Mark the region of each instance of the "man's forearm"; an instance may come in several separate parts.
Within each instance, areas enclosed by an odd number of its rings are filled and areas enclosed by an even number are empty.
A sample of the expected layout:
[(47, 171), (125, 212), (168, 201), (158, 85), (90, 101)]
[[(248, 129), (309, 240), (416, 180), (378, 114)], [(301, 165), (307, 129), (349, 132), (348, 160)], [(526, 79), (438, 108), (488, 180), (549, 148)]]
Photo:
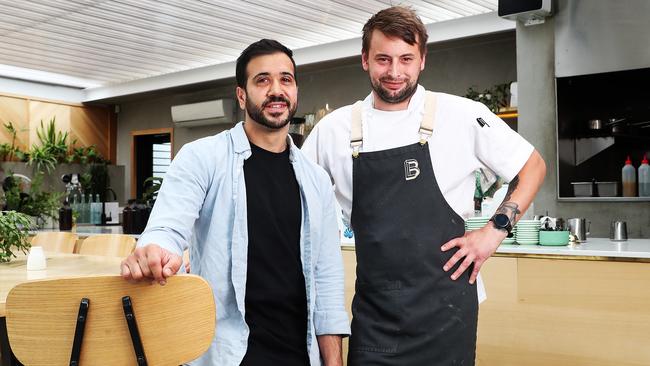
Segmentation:
[(534, 151), (532, 155), (516, 177), (511, 181), (506, 195), (503, 201), (496, 211), (496, 213), (501, 213), (507, 215), (513, 225), (519, 220), (521, 216), (528, 208), (544, 180), (546, 169), (545, 163), (537, 151)]
[(342, 357), (342, 337), (338, 335), (318, 335), (317, 338), (321, 355), (324, 362), (324, 366), (343, 366)]

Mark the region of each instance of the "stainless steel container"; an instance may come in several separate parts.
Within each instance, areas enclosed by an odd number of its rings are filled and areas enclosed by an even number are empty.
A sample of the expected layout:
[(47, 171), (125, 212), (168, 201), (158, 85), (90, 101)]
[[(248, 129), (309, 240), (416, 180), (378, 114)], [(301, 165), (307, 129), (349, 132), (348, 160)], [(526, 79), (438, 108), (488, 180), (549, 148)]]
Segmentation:
[(610, 229), (610, 240), (615, 241), (627, 241), (627, 231), (626, 222), (624, 221), (612, 221)]
[(594, 183), (592, 182), (570, 182), (573, 187), (573, 192), (575, 197), (590, 197), (594, 196)]
[(590, 226), (590, 220), (589, 222), (584, 218), (572, 218), (567, 220), (568, 228), (571, 234), (574, 235), (579, 242), (587, 242), (587, 235), (591, 233), (589, 232)]
[(601, 197), (617, 197), (618, 195), (618, 182), (614, 181), (608, 182), (601, 182), (597, 181), (596, 184), (596, 191), (598, 196)]

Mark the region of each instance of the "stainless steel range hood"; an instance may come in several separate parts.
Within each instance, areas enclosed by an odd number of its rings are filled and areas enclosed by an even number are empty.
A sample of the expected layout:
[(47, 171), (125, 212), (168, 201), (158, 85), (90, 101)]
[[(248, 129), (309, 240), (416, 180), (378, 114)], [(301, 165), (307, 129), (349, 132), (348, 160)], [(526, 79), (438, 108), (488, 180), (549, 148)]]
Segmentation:
[(650, 67), (650, 0), (627, 0), (623, 1), (601, 0), (558, 0), (558, 9), (555, 19), (555, 68), (557, 77), (573, 76)]

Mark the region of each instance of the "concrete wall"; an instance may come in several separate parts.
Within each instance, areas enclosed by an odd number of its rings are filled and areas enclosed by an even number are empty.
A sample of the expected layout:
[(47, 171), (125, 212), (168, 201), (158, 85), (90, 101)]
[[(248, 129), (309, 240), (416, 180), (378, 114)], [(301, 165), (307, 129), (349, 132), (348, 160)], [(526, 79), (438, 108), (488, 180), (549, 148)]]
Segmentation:
[(609, 237), (609, 224), (613, 220), (627, 220), (628, 234), (631, 238), (650, 238), (650, 202), (560, 202), (557, 198), (556, 101), (555, 90), (554, 42), (555, 23), (551, 18), (545, 24), (527, 27), (518, 24), (516, 46), (519, 99), (519, 112), (518, 131), (534, 145), (547, 162), (547, 176), (544, 184), (534, 203), (534, 212), (567, 218), (576, 217), (584, 217), (591, 221), (591, 237)]
[[(516, 81), (516, 62), (515, 35), (511, 32), (502, 34), (479, 37), (464, 40), (429, 45), (425, 69), (420, 75), (420, 84), (429, 89), (464, 96), (469, 87), (473, 86), (481, 90), (491, 87), (496, 84)], [(297, 115), (313, 112), (327, 104), (334, 109), (351, 103), (356, 100), (365, 98), (371, 91), (368, 75), (362, 70), (360, 57), (344, 61), (344, 65), (338, 65), (325, 69), (314, 70), (299, 74), (300, 100)]]
[[(481, 90), (499, 83), (504, 83), (516, 80), (516, 57), (514, 32), (503, 33), (429, 45), (426, 68), (420, 79), (421, 84), (429, 89), (456, 94), (464, 95), (469, 87), (473, 86)], [(119, 103), (120, 111), (118, 119), (117, 148), (117, 164), (126, 166), (125, 176), (127, 193), (130, 189), (131, 131), (167, 127), (173, 127), (171, 120), (170, 109), (171, 105), (196, 102), (223, 97), (234, 98), (235, 82), (231, 81), (216, 87), (207, 87), (200, 91), (159, 93), (155, 96), (140, 96), (136, 99)], [(332, 108), (337, 108), (363, 98), (371, 91), (367, 75), (361, 68), (360, 57), (356, 57), (317, 65), (309, 65), (298, 70), (299, 94), (299, 105), (296, 116), (301, 116), (324, 107), (326, 103)], [(182, 145), (198, 138), (218, 133), (233, 125), (220, 125), (191, 128), (179, 128), (174, 130), (174, 152), (178, 151)], [(240, 112), (239, 119), (244, 118)]]

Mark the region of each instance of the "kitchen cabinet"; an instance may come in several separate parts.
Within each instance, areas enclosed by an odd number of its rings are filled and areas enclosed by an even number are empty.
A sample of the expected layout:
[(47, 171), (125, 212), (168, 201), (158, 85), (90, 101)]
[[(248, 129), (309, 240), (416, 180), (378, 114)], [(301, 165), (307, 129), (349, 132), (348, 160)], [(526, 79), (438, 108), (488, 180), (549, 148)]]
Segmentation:
[[(650, 240), (635, 239), (622, 244), (611, 243), (606, 239), (592, 239), (578, 247), (547, 247), (519, 245), (502, 246), (484, 265), (481, 271), (488, 297), (479, 307), (477, 350), (476, 366), (591, 366), (602, 365), (633, 366), (650, 364), (650, 349), (647, 344), (650, 321), (650, 246)], [(346, 307), (349, 314), (354, 291), (356, 260), (354, 246), (344, 246), (342, 250), (345, 274), (345, 293)], [(347, 339), (345, 339), (343, 352), (347, 356)]]

